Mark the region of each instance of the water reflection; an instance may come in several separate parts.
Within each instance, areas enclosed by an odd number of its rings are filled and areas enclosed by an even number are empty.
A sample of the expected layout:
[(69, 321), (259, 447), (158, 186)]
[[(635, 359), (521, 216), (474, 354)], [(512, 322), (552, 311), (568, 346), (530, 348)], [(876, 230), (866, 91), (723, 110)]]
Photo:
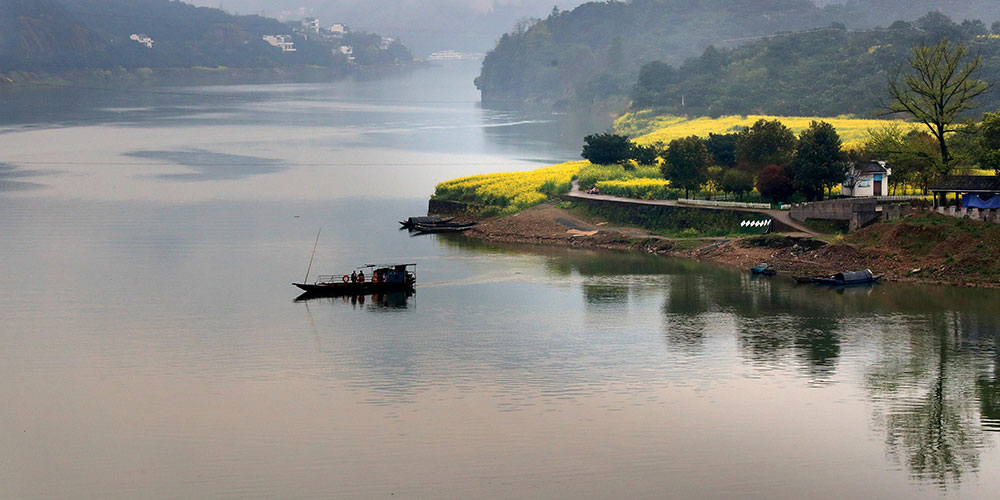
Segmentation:
[(411, 291), (398, 291), (368, 295), (348, 295), (336, 297), (326, 297), (308, 293), (303, 293), (295, 298), (295, 302), (326, 302), (336, 306), (350, 306), (355, 309), (364, 309), (374, 312), (389, 310), (404, 310), (411, 307), (410, 300), (415, 293)]
[(13, 180), (28, 177), (34, 177), (42, 174), (42, 172), (26, 170), (21, 169), (15, 165), (0, 162), (0, 192), (7, 191), (23, 191), (37, 189), (44, 187), (44, 185), (32, 182)]
[(124, 154), (128, 157), (165, 161), (188, 167), (195, 171), (190, 173), (160, 174), (158, 178), (167, 180), (196, 182), (203, 181), (238, 180), (251, 176), (274, 173), (285, 169), (280, 160), (246, 155), (229, 154), (209, 151), (202, 149), (191, 149), (184, 151), (134, 151)]

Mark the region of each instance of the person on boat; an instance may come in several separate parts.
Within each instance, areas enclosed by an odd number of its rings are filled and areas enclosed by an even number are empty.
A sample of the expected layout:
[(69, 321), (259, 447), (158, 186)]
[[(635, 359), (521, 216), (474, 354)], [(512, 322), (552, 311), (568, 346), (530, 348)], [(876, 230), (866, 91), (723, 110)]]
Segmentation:
[(365, 282), (365, 278), (363, 270), (361, 270), (358, 274), (357, 276), (358, 282), (363, 283)]
[(356, 283), (358, 278), (357, 273), (354, 271), (352, 271), (350, 278), (350, 279), (352, 283)]

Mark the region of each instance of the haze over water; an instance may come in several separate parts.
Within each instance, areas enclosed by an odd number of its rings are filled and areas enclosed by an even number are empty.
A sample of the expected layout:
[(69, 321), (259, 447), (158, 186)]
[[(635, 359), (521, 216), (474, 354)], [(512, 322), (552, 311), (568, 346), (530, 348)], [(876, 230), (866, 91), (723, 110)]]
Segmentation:
[[(581, 135), (601, 129), (567, 116), (482, 110), (476, 105), (475, 66), (456, 66), (377, 81), (143, 90), (114, 93), (89, 89), (40, 90), (0, 95), (0, 276), (0, 498), (81, 498), (991, 498), (1000, 488), (1000, 313), (998, 292), (895, 284), (843, 290), (804, 287), (693, 262), (621, 253), (488, 245), (458, 237), (409, 237), (394, 221), (422, 213), (437, 181), (465, 175), (529, 168), (578, 156)], [(319, 227), (323, 226), (311, 275), (348, 272), (361, 263), (393, 261), (417, 262), (418, 292), (410, 297), (293, 301)]]

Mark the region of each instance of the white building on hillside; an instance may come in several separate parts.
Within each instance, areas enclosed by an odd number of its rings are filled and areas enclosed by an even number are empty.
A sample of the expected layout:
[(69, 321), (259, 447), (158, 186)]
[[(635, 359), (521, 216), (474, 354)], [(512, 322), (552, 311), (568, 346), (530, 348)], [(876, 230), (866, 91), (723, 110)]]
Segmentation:
[(340, 35), (344, 35), (350, 33), (350, 29), (348, 25), (341, 23), (336, 23), (330, 26), (329, 31), (334, 34)]
[(842, 184), (841, 194), (845, 196), (859, 197), (888, 196), (889, 190), (889, 179), (892, 169), (887, 167), (885, 161), (869, 161), (850, 165), (846, 178)]
[(306, 18), (301, 21), (302, 26), (305, 30), (317, 33), (319, 33), (320, 27), (319, 18)]
[(129, 39), (134, 41), (151, 49), (153, 45), (153, 39), (148, 36), (144, 34), (131, 34)]
[(261, 38), (271, 45), (279, 48), (284, 52), (295, 52), (294, 44), (289, 35), (266, 35)]

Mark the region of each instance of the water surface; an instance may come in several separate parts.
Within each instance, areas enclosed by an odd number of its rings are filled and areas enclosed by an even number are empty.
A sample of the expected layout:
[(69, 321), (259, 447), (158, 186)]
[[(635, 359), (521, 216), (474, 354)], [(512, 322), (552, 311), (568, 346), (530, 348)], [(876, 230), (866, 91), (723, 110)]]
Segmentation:
[[(0, 319), (0, 484), (5, 498), (891, 498), (991, 498), (1000, 487), (1000, 385), (998, 297), (994, 291), (895, 285), (834, 290), (765, 279), (700, 263), (633, 254), (491, 245), (449, 236), (409, 237), (394, 221), (423, 212), (436, 181), (466, 174), (521, 169), (576, 156), (587, 125), (568, 116), (482, 110), (470, 85), (475, 67), (432, 70), (375, 82), (169, 89), (114, 93), (92, 89), (62, 89), (1, 95), (5, 111), (0, 120)], [(340, 273), (372, 260), (418, 262), (418, 291), (410, 297), (294, 301), (318, 228), (323, 227), (312, 273)]]

